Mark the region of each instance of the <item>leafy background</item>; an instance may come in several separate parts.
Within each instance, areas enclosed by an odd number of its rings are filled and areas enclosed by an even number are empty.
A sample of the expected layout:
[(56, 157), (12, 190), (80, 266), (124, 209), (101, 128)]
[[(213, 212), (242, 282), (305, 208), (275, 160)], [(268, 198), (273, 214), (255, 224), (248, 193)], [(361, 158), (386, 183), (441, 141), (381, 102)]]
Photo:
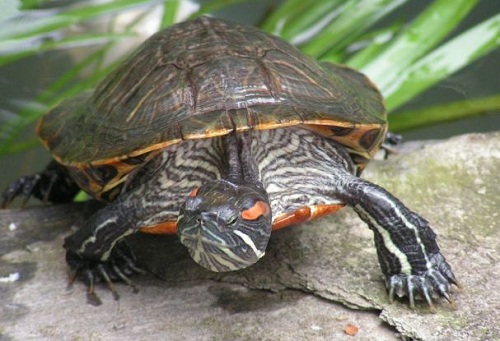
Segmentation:
[[(499, 129), (500, 125), (500, 87), (498, 79), (498, 64), (500, 37), (500, 2), (493, 0), (437, 0), (433, 1), (385, 0), (318, 0), (314, 1), (292, 0), (276, 1), (210, 0), (206, 1), (166, 0), (65, 1), (43, 0), (4, 0), (0, 5), (0, 157), (2, 176), (0, 187), (21, 175), (42, 168), (48, 154), (40, 152), (39, 145), (32, 131), (35, 120), (49, 108), (63, 99), (94, 87), (130, 50), (152, 33), (175, 22), (206, 14), (212, 14), (239, 22), (256, 25), (267, 31), (281, 36), (317, 59), (348, 64), (368, 74), (386, 96), (391, 130), (401, 133), (423, 127), (439, 132), (440, 136), (446, 136), (451, 121), (483, 115), (483, 127), (469, 126), (473, 120), (461, 121), (466, 131)], [(421, 130), (416, 130), (416, 138), (421, 137)], [(464, 68), (467, 72), (453, 75)]]

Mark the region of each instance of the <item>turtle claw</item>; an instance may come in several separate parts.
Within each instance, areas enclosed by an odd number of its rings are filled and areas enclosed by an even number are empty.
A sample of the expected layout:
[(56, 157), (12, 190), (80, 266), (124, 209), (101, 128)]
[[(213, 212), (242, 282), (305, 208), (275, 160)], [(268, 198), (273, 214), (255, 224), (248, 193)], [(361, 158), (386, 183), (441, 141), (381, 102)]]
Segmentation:
[(22, 206), (23, 208), (26, 204), (31, 197), (35, 197), (45, 203), (47, 202), (60, 203), (71, 202), (80, 189), (76, 183), (69, 175), (64, 168), (53, 160), (44, 170), (36, 174), (22, 177), (10, 184), (2, 194), (1, 208), (6, 208), (18, 197), (23, 197)]
[(94, 306), (98, 306), (102, 305), (102, 301), (101, 300), (95, 292), (95, 278), (92, 272), (88, 271), (86, 271), (87, 278), (88, 282), (87, 287), (87, 295), (86, 295), (88, 303)]
[(101, 264), (100, 263), (97, 267), (98, 270), (101, 277), (103, 278), (107, 285), (113, 296), (114, 300), (119, 300), (119, 298), (120, 296), (115, 287), (104, 266)]
[(385, 140), (381, 146), (381, 147), (385, 152), (384, 159), (387, 159), (389, 155), (394, 154), (398, 154), (398, 151), (396, 147), (399, 145), (402, 140), (402, 136), (398, 134), (387, 132), (386, 135)]
[(36, 174), (31, 176), (24, 176), (20, 178), (14, 182), (10, 184), (2, 194), (2, 199), (1, 208), (4, 209), (8, 207), (17, 197), (23, 197), (22, 205), (20, 206), (24, 208), (29, 199), (34, 193), (37, 186), (40, 182), (41, 176), (40, 174)]
[(431, 268), (421, 274), (412, 275), (400, 274), (393, 275), (387, 278), (386, 285), (389, 290), (389, 300), (392, 304), (395, 296), (402, 297), (407, 296), (411, 309), (415, 309), (415, 297), (418, 295), (425, 299), (429, 306), (431, 312), (436, 312), (433, 300), (435, 294), (446, 299), (454, 310), (456, 306), (450, 296), (450, 291), (451, 285), (459, 286), (450, 267), (446, 262), (441, 254), (438, 253), (430, 257)]
[(87, 303), (93, 306), (97, 306), (95, 307), (102, 305), (102, 301), (101, 300), (95, 293), (92, 287), (92, 290), (89, 290), (87, 293)]
[(85, 278), (85, 282), (87, 286), (86, 296), (87, 298), (87, 303), (94, 306), (98, 306), (102, 305), (102, 301), (95, 292), (94, 287), (95, 282), (93, 273), (90, 271), (81, 271), (82, 268), (70, 268), (69, 273), (68, 280), (68, 284), (65, 291), (72, 292), (73, 290), (73, 286), (76, 278), (80, 276)]
[(68, 288), (71, 288), (76, 278), (81, 279), (87, 287), (87, 302), (92, 305), (97, 306), (101, 305), (102, 301), (95, 292), (95, 284), (100, 281), (105, 282), (112, 295), (114, 300), (120, 300), (120, 295), (116, 289), (114, 282), (118, 281), (122, 281), (132, 288), (134, 293), (138, 293), (138, 288), (136, 284), (130, 280), (129, 276), (138, 273), (145, 273), (145, 271), (135, 265), (135, 258), (129, 249), (125, 247), (123, 242), (115, 247), (109, 259), (105, 261), (87, 260), (80, 255), (72, 251), (67, 251), (66, 260), (70, 268), (69, 273), (69, 279)]

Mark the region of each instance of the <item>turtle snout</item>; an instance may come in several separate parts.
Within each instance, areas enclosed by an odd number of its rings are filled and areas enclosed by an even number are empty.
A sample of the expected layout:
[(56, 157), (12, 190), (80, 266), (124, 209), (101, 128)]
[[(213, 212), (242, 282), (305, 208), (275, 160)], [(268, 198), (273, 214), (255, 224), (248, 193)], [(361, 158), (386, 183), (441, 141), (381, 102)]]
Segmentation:
[(199, 197), (190, 197), (186, 199), (183, 209), (185, 211), (189, 211), (194, 212), (199, 211), (200, 207), (202, 204), (202, 199)]
[(214, 220), (214, 215), (209, 212), (200, 212), (198, 216), (197, 220), (200, 224), (204, 225), (209, 221)]

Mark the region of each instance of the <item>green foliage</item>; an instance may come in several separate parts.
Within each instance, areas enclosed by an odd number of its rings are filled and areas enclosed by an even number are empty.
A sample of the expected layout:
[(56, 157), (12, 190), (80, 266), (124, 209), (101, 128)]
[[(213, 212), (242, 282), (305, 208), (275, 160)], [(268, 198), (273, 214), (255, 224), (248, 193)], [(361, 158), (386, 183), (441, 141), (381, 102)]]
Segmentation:
[[(284, 0), (280, 6), (268, 11), (260, 26), (264, 30), (281, 36), (317, 59), (346, 64), (365, 72), (378, 86), (385, 96), (390, 114), (428, 88), (497, 48), (500, 43), (500, 14), (494, 15), (455, 37), (447, 38), (474, 8), (479, 0), (435, 0), (423, 11), (410, 20), (387, 18), (408, 0), (318, 0), (309, 2), (301, 0)], [(20, 4), (21, 14), (0, 21), (0, 68), (28, 56), (51, 50), (71, 49), (75, 46), (90, 46), (92, 50), (34, 100), (9, 119), (2, 118), (0, 129), (0, 156), (35, 146), (34, 140), (20, 142), (18, 136), (27, 125), (37, 119), (49, 107), (68, 97), (93, 88), (121, 59), (105, 62), (111, 51), (137, 35), (136, 28), (144, 24), (143, 16), (155, 6), (160, 6), (163, 13), (158, 22), (158, 29), (176, 23), (180, 11), (186, 3), (182, 0), (117, 0), (101, 3), (79, 2), (75, 5), (56, 8), (46, 8), (52, 2), (41, 0), (22, 0)], [(391, 117), (392, 129), (409, 129), (413, 127), (460, 118), (498, 109), (498, 94), (489, 98), (469, 100), (470, 105), (445, 103), (433, 108), (426, 108), (409, 113), (397, 113)], [(111, 20), (119, 15), (133, 12), (144, 13), (119, 30), (112, 24), (107, 32), (71, 34), (69, 28), (103, 18)], [(212, 13), (229, 6), (236, 6), (244, 0), (205, 0), (189, 17)]]

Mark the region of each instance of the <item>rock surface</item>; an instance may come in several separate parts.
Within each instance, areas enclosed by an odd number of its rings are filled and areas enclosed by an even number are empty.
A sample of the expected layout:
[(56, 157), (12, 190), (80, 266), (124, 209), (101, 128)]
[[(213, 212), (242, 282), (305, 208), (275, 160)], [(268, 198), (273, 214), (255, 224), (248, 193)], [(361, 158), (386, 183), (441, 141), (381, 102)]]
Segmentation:
[[(371, 233), (349, 208), (335, 215), (274, 233), (264, 259), (247, 270), (225, 274), (213, 274), (197, 266), (176, 239), (143, 235), (134, 236), (130, 241), (140, 262), (151, 274), (134, 278), (141, 290), (135, 295), (126, 285), (116, 284), (122, 298), (116, 302), (104, 286), (96, 288), (104, 304), (96, 308), (86, 303), (84, 286), (77, 282), (71, 291), (66, 291), (64, 253), (61, 245), (70, 225), (78, 225), (84, 219), (84, 206), (75, 204), (49, 208), (0, 211), (0, 340), (215, 340), (398, 340), (403, 336), (417, 340), (500, 340), (500, 301), (498, 287), (500, 283), (500, 175), (500, 132), (458, 136), (444, 141), (407, 143), (402, 145), (400, 154), (370, 164), (363, 177), (383, 186), (428, 220), (438, 234), (440, 246), (463, 287), (452, 294), (457, 307), (453, 309), (446, 301), (438, 301), (433, 315), (422, 301), (413, 312), (404, 300), (389, 304), (377, 261)], [(346, 333), (350, 324), (359, 327), (354, 337)], [(31, 223), (29, 217), (36, 217), (36, 223)]]

